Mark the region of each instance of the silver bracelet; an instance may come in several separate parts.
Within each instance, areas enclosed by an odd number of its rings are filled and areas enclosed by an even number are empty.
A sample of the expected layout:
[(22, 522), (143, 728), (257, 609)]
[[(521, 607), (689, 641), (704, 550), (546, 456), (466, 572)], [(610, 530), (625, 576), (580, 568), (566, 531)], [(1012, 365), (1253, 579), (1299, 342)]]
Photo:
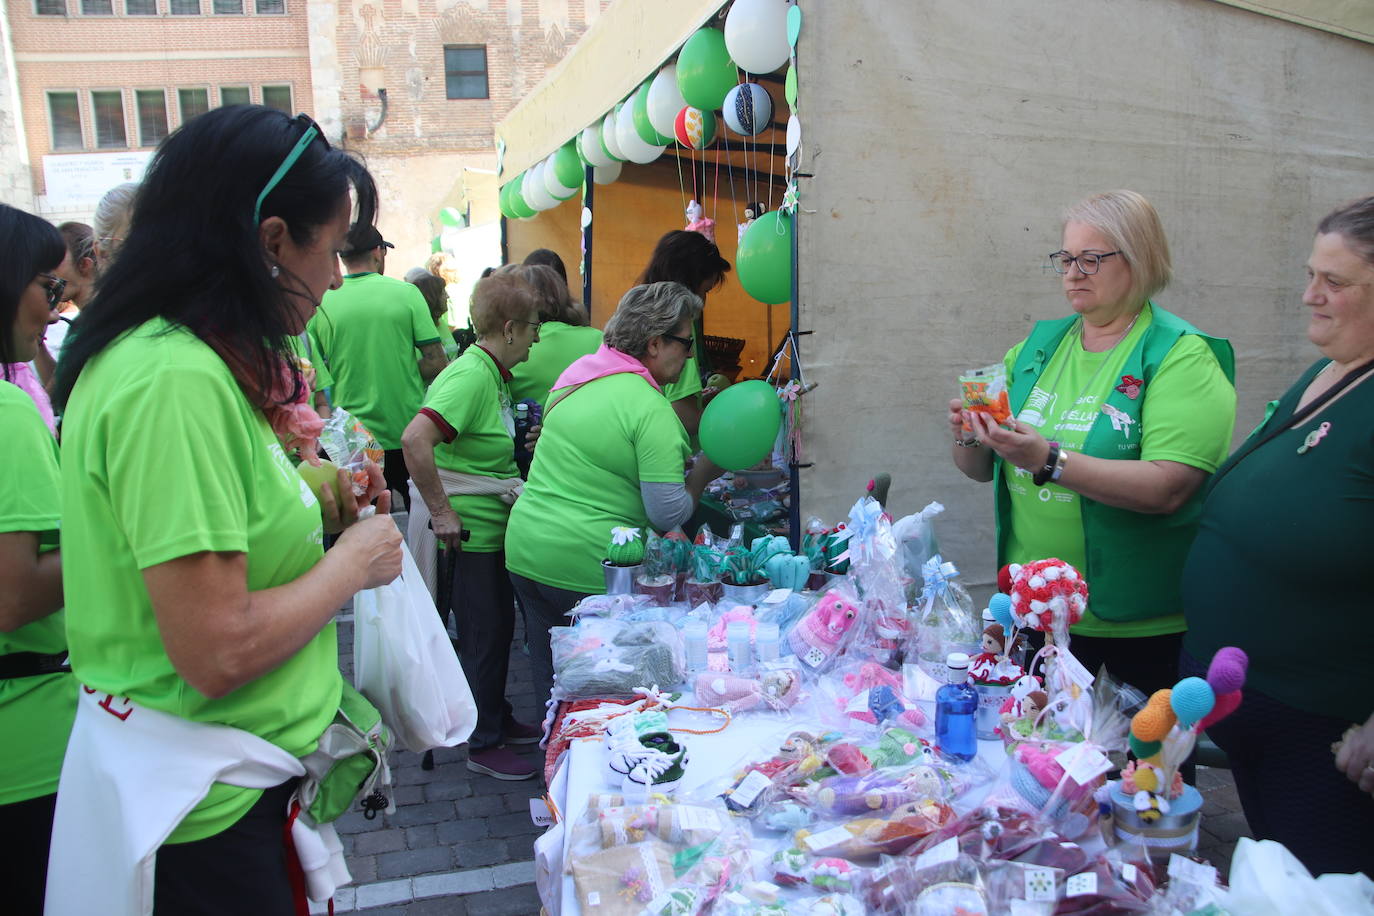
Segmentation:
[(978, 448), (982, 445), (981, 441), (975, 439), (965, 440), (956, 438), (954, 441), (954, 445), (961, 448)]
[(1067, 460), (1068, 450), (1061, 448), (1053, 471), (1049, 479), (1055, 482), (1059, 481), (1066, 466)]

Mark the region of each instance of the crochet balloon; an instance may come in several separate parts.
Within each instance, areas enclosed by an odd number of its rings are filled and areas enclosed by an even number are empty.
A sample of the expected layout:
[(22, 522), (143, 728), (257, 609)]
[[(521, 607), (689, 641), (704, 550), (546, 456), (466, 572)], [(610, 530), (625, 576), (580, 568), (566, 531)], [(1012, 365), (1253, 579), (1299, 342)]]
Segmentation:
[(1137, 759), (1147, 759), (1156, 755), (1162, 749), (1162, 742), (1158, 741), (1143, 741), (1134, 734), (1129, 734), (1128, 739), (1129, 748)]
[(1056, 557), (1024, 564), (1013, 579), (1010, 593), (1012, 613), (1018, 625), (1050, 633), (1068, 628), (1080, 620), (1087, 605), (1088, 587), (1077, 569)]
[(1210, 713), (1216, 703), (1216, 697), (1211, 686), (1204, 679), (1196, 677), (1187, 677), (1178, 682), (1171, 691), (1170, 705), (1177, 716), (1180, 725), (1184, 728), (1189, 728)]
[(1238, 691), (1243, 686), (1248, 666), (1248, 657), (1244, 651), (1235, 647), (1223, 647), (1216, 652), (1208, 669), (1206, 680), (1218, 697)]
[(1166, 689), (1157, 691), (1151, 696), (1145, 708), (1136, 713), (1131, 722), (1131, 733), (1142, 741), (1150, 742), (1163, 741), (1178, 718), (1171, 707), (1171, 691)]
[(989, 602), (988, 607), (995, 621), (1003, 627), (1004, 631), (1010, 631), (1014, 624), (1011, 601), (1009, 596), (1000, 592), (993, 595)]

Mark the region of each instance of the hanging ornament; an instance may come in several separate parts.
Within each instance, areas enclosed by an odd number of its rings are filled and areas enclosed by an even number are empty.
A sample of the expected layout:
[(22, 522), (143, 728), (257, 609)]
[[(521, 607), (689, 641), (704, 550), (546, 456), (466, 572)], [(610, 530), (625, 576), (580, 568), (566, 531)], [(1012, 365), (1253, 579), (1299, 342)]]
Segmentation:
[(771, 122), (773, 107), (771, 98), (766, 90), (758, 83), (743, 83), (736, 86), (727, 94), (723, 103), (723, 116), (726, 124), (733, 132), (745, 136), (755, 136), (762, 132)]
[(700, 233), (715, 245), (716, 242), (714, 229), (715, 221), (704, 216), (703, 207), (693, 198), (684, 210), (687, 220), (686, 231), (695, 231)]
[(704, 149), (714, 142), (717, 132), (717, 120), (713, 112), (706, 111), (685, 105), (676, 116), (674, 134), (678, 142), (684, 146), (696, 150)]

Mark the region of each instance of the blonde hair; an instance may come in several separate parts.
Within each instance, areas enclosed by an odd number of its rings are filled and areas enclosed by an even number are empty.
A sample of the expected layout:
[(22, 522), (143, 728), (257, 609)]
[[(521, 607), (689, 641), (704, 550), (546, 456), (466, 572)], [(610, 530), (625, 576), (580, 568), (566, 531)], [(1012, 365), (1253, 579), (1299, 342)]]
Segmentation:
[(1172, 277), (1171, 259), (1167, 240), (1157, 211), (1143, 195), (1130, 190), (1116, 190), (1095, 195), (1068, 208), (1064, 214), (1063, 223), (1078, 222), (1092, 227), (1102, 233), (1113, 247), (1120, 250), (1131, 270), (1130, 296), (1133, 305), (1140, 306), (1168, 285)]

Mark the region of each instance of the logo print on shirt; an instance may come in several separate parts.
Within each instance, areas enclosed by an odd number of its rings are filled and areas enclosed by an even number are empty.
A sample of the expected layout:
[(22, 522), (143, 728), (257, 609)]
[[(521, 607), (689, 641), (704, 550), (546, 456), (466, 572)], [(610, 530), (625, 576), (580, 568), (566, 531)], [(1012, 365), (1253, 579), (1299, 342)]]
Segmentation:
[(1102, 406), (1102, 412), (1110, 418), (1114, 430), (1125, 433), (1124, 434), (1128, 440), (1130, 436), (1130, 427), (1135, 421), (1128, 415), (1108, 403)]
[(1017, 419), (1019, 421), (1038, 428), (1045, 424), (1045, 415), (1050, 411), (1057, 399), (1057, 394), (1052, 394), (1037, 386), (1032, 389)]

